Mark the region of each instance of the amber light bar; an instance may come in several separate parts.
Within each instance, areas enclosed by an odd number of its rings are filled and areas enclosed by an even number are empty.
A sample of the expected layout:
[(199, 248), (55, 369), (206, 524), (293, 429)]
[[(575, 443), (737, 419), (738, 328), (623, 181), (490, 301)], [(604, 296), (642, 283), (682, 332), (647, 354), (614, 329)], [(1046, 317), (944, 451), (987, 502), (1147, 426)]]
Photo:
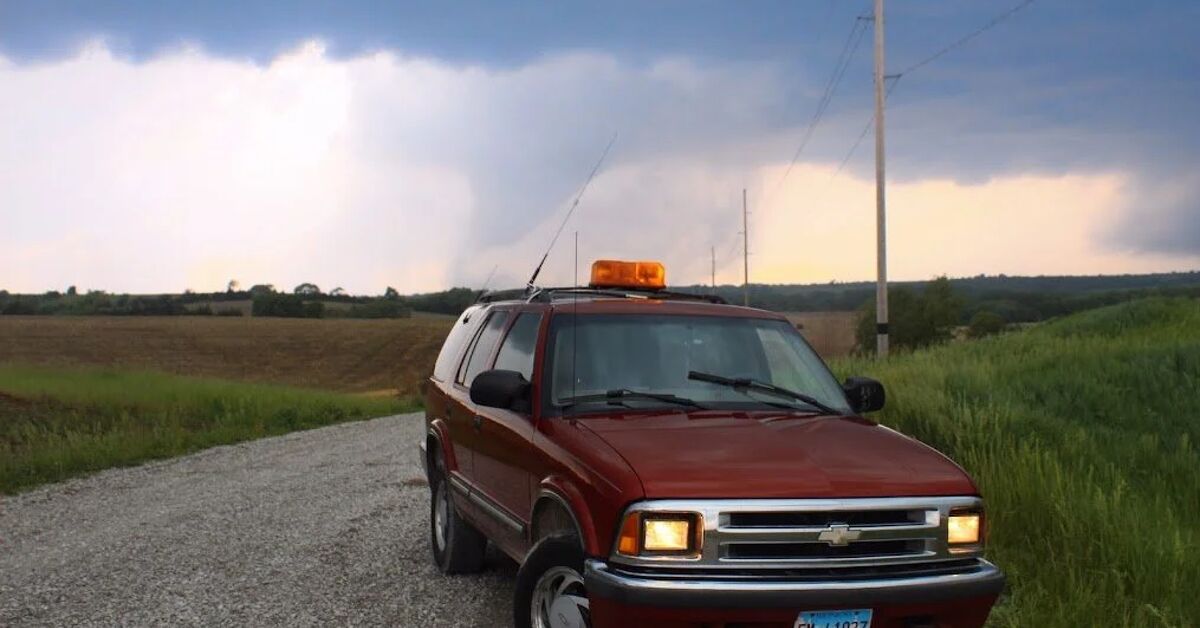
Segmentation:
[(652, 261), (635, 261), (597, 260), (592, 266), (590, 286), (596, 288), (633, 288), (659, 290), (666, 288), (665, 267), (660, 262)]

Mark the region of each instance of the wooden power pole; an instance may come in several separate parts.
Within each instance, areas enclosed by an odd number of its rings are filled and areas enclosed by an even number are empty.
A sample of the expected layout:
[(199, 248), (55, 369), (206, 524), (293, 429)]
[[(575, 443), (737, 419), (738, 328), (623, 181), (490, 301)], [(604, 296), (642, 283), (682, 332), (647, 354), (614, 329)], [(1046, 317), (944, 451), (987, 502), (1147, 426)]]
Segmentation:
[(875, 99), (875, 131), (877, 259), (876, 312), (877, 326), (877, 355), (881, 358), (887, 357), (888, 351), (888, 304), (887, 281), (885, 167), (884, 100), (885, 96), (884, 27), (884, 0), (874, 0), (874, 77)]

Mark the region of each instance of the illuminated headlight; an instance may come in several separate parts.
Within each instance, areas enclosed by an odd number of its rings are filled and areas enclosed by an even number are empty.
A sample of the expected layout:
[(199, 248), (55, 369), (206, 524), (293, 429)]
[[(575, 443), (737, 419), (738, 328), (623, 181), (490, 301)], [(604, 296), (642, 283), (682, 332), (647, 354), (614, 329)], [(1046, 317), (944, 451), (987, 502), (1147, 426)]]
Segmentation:
[(962, 545), (979, 545), (982, 541), (983, 515), (979, 512), (951, 513), (948, 519), (948, 532), (947, 541), (951, 546)]
[(697, 513), (644, 513), (635, 512), (628, 514), (622, 525), (617, 548), (619, 553), (628, 556), (670, 556), (697, 557), (700, 553), (702, 538), (701, 516)]

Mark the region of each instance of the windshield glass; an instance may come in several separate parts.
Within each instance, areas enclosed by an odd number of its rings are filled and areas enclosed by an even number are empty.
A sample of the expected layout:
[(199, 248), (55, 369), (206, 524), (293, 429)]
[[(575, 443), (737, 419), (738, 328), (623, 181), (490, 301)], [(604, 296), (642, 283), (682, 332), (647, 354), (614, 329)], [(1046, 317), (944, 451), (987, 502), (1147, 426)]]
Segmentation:
[[(572, 406), (572, 411), (588, 412), (606, 409), (608, 402), (603, 399), (605, 392), (618, 389), (674, 395), (695, 401), (707, 408), (742, 409), (769, 407), (782, 401), (800, 408), (809, 408), (802, 402), (792, 402), (754, 392), (748, 394), (727, 386), (689, 379), (688, 373), (698, 371), (733, 378), (749, 378), (810, 395), (830, 407), (850, 413), (841, 388), (818, 356), (786, 321), (748, 318), (673, 315), (559, 314), (554, 317), (551, 331), (550, 396), (555, 407), (567, 405), (573, 400), (592, 398), (595, 403)], [(670, 406), (660, 400), (628, 398), (619, 403), (635, 407)]]

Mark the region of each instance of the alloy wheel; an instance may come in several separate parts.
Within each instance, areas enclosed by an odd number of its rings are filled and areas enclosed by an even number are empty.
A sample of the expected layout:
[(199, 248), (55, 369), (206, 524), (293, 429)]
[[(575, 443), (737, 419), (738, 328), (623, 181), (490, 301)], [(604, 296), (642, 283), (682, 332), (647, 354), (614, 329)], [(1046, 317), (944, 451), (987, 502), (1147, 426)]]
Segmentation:
[(548, 570), (539, 578), (531, 599), (531, 623), (534, 628), (589, 628), (591, 624), (589, 603), (582, 578), (578, 572), (568, 567), (556, 566)]

